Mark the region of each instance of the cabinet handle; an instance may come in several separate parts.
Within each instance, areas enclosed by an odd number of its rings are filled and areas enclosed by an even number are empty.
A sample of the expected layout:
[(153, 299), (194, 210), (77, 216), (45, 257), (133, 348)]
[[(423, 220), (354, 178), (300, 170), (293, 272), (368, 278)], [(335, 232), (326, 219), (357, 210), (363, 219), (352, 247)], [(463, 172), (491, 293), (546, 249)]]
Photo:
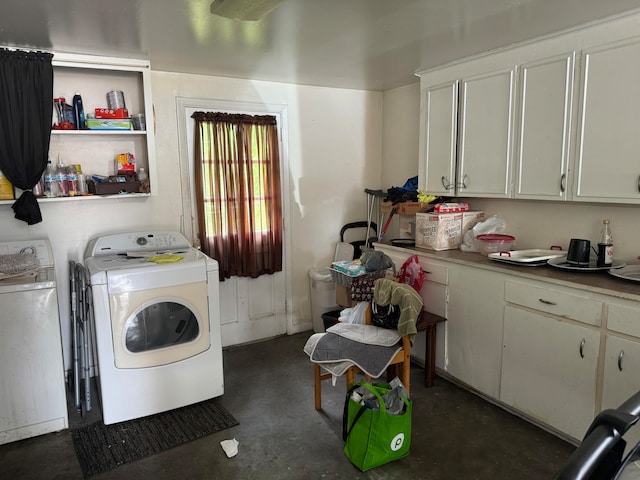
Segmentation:
[(618, 367), (619, 371), (622, 371), (622, 360), (624, 355), (624, 351), (622, 350), (621, 350), (618, 357)]
[(563, 173), (561, 176), (560, 185), (560, 189), (561, 193), (564, 193), (566, 188), (566, 174)]
[(583, 351), (586, 342), (587, 341), (583, 338), (580, 344), (579, 353), (581, 358), (584, 358), (584, 349)]
[(549, 301), (541, 298), (537, 299), (542, 303), (548, 305), (557, 305), (557, 303), (555, 302)]
[(454, 186), (454, 184), (450, 182), (443, 176), (442, 175), (441, 180), (442, 184), (445, 190), (449, 190), (453, 188)]
[(638, 190), (640, 193), (640, 175), (638, 178)]
[(467, 189), (466, 180), (467, 180), (467, 176), (468, 175), (464, 174), (458, 187), (463, 189)]

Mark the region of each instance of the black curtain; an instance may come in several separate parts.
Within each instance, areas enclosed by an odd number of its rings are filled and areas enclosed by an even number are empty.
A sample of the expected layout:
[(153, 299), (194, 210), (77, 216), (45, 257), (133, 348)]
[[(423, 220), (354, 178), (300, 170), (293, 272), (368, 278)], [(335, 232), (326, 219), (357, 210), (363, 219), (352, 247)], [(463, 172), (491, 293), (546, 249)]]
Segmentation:
[(16, 218), (31, 225), (42, 221), (40, 209), (36, 199), (31, 190), (37, 183), (46, 167), (50, 140), (52, 115), (53, 79), (52, 54), (40, 52), (13, 51), (0, 48), (0, 169), (13, 185), (24, 191), (12, 206)]

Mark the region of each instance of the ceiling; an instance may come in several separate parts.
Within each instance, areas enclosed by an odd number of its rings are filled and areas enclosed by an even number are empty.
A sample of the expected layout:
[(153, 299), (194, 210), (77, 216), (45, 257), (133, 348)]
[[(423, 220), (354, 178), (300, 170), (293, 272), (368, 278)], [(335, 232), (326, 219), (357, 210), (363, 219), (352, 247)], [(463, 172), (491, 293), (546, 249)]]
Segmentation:
[(0, 45), (54, 51), (149, 59), (153, 70), (183, 72), (311, 85), (373, 90), (385, 90), (416, 82), (415, 72), (457, 59), (562, 30), (640, 7), (639, 0), (284, 0), (258, 21), (241, 21), (210, 14), (211, 0), (20, 0), (2, 2), (0, 9)]

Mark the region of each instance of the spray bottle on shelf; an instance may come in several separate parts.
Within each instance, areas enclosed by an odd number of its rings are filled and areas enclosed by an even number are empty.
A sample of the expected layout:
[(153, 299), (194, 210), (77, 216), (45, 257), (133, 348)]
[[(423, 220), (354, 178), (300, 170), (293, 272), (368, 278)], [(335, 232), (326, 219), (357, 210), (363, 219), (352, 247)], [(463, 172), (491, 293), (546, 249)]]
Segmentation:
[(59, 154), (58, 156), (58, 162), (55, 173), (56, 182), (58, 187), (59, 192), (59, 196), (69, 196), (69, 193), (67, 179), (67, 172), (65, 167), (61, 159)]
[(56, 173), (50, 159), (49, 159), (45, 170), (43, 175), (44, 191), (44, 195), (50, 198), (59, 196), (59, 192), (58, 185), (56, 179)]

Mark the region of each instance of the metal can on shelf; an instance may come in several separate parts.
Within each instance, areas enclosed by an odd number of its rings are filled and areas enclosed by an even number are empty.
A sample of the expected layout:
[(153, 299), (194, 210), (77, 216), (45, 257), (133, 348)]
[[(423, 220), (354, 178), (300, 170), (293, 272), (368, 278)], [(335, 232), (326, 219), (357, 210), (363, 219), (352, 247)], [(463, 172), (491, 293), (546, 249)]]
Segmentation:
[(107, 104), (109, 109), (116, 110), (120, 108), (126, 108), (126, 106), (123, 92), (118, 90), (114, 90), (107, 92), (106, 96), (107, 100)]

